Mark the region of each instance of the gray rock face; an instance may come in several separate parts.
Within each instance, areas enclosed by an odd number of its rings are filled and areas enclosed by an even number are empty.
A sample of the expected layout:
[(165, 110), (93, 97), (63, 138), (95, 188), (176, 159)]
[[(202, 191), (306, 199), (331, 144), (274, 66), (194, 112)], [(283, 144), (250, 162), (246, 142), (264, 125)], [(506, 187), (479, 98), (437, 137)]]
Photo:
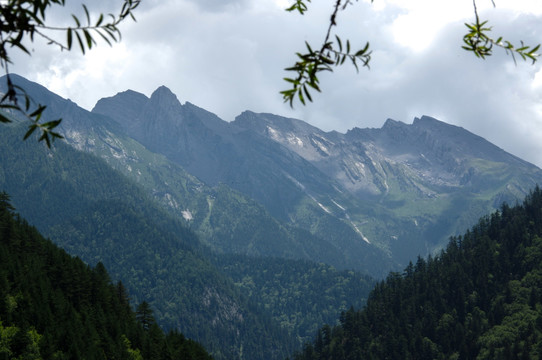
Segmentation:
[(400, 184), (403, 191), (415, 191), (428, 195), (434, 195), (439, 191), (433, 190), (426, 194), (429, 188), (446, 189), (450, 191), (474, 184), (477, 172), (471, 163), (477, 159), (497, 163), (503, 163), (537, 172), (537, 168), (511, 155), (480, 137), (461, 128), (444, 123), (427, 116), (414, 119), (412, 126), (388, 118), (381, 129), (363, 129), (355, 128), (344, 134), (333, 132), (327, 133), (298, 120), (284, 118), (269, 114), (257, 114), (245, 112), (235, 120), (235, 125), (258, 132), (261, 135), (277, 142), (304, 158), (330, 178), (338, 182), (346, 189), (362, 198), (368, 195), (383, 196), (390, 192), (390, 188), (395, 180)]
[[(320, 216), (336, 219), (336, 226), (347, 226), (353, 233), (342, 236), (352, 243), (360, 240), (374, 244), (402, 259), (437, 248), (452, 234), (463, 232), (474, 220), (499, 206), (503, 200), (512, 202), (526, 195), (530, 188), (542, 180), (542, 172), (537, 167), (513, 156), (483, 139), (461, 128), (444, 123), (427, 116), (417, 117), (410, 126), (389, 118), (380, 129), (353, 129), (344, 134), (336, 132), (325, 132), (300, 120), (286, 118), (271, 114), (261, 114), (245, 111), (230, 124), (191, 104), (181, 105), (172, 93), (163, 87), (157, 90), (139, 113), (135, 123), (145, 131), (132, 133), (135, 138), (150, 149), (162, 153), (210, 185), (224, 183), (261, 203), (277, 218), (328, 236), (343, 232), (337, 228), (324, 230)], [(106, 109), (98, 103), (94, 111), (122, 122), (125, 99), (118, 95), (107, 100), (117, 104)]]
[[(308, 231), (333, 246), (333, 253), (343, 255), (347, 266), (367, 260), (367, 254), (379, 250), (401, 266), (419, 254), (424, 255), (442, 246), (450, 235), (462, 233), (480, 217), (500, 206), (503, 201), (511, 203), (522, 198), (538, 183), (542, 183), (542, 171), (535, 166), (513, 156), (483, 139), (461, 128), (444, 123), (427, 116), (418, 117), (409, 125), (390, 119), (379, 129), (353, 129), (345, 133), (325, 132), (300, 120), (246, 111), (229, 124), (215, 115), (190, 103), (182, 104), (168, 88), (160, 87), (149, 98), (134, 91), (127, 91), (99, 101), (90, 114), (34, 83), (25, 82), (24, 86), (47, 100), (51, 111), (65, 118), (61, 128), (69, 143), (83, 150), (97, 152), (98, 143), (102, 143), (101, 156), (125, 167), (131, 166), (130, 159), (141, 157), (130, 143), (136, 141), (155, 154), (165, 157), (211, 187), (220, 184), (236, 190), (260, 204), (281, 223)], [(155, 176), (144, 174), (145, 168), (152, 169), (152, 162), (139, 160), (139, 169), (130, 170), (134, 177)], [(171, 197), (172, 191), (166, 191), (170, 204), (187, 203), (184, 199)]]
[(134, 118), (132, 124), (125, 125), (123, 110), (127, 102), (124, 93), (98, 102), (92, 112), (108, 116), (119, 121), (128, 133), (152, 151), (161, 153), (184, 167), (191, 173), (211, 185), (223, 183), (243, 192), (261, 202), (276, 216), (283, 219), (287, 217), (290, 203), (298, 197), (300, 187), (313, 191), (334, 191), (327, 178), (299, 155), (271, 139), (265, 137), (250, 129), (241, 128), (234, 123), (227, 123), (214, 115), (189, 103), (182, 105), (167, 88), (161, 87), (154, 92), (151, 97), (141, 108), (140, 115)]
[[(125, 129), (128, 133), (136, 133), (141, 134), (140, 124), (136, 121), (139, 117), (143, 109), (149, 100), (145, 95), (130, 90), (117, 94), (114, 98), (101, 98), (95, 106), (93, 112), (103, 114), (108, 114)], [(117, 111), (114, 110), (120, 106), (125, 110), (123, 112)]]

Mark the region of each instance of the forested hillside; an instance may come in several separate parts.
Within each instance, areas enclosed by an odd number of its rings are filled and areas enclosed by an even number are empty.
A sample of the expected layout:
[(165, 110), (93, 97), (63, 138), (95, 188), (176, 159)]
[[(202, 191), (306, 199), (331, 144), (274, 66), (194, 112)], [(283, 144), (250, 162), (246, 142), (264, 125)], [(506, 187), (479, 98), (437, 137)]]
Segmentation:
[(178, 332), (165, 333), (157, 326), (151, 309), (144, 300), (139, 306), (137, 313), (131, 310), (128, 294), (120, 281), (114, 286), (101, 262), (93, 269), (77, 258), (73, 258), (50, 241), (43, 238), (35, 228), (30, 226), (15, 213), (6, 193), (0, 193), (0, 359), (134, 359), (211, 359), (202, 346), (186, 338)]
[(373, 290), (364, 309), (359, 311), (349, 310), (341, 315), (339, 326), (321, 328), (313, 344), (306, 345), (302, 353), (295, 356), (295, 360), (325, 359), (540, 359), (542, 354), (542, 190), (537, 186), (523, 203), (514, 207), (503, 205), (500, 210), (484, 218), (463, 236), (452, 238), (446, 250), (437, 256), (426, 259), (419, 258), (415, 264), (409, 264), (403, 274), (392, 273)]
[(216, 359), (236, 359), (244, 357), (255, 359), (282, 359), (293, 351), (293, 342), (285, 331), (266, 314), (251, 303), (229, 278), (220, 273), (205, 257), (197, 237), (148, 198), (144, 191), (94, 156), (77, 151), (58, 140), (50, 150), (33, 138), (23, 142), (21, 128), (6, 126), (0, 134), (0, 187), (9, 193), (17, 210), (43, 233), (70, 254), (78, 256), (85, 262), (93, 266), (99, 262), (103, 263), (114, 280), (122, 280), (136, 304), (146, 300), (152, 307), (157, 321), (164, 329), (177, 329), (187, 336), (202, 343)]
[(225, 255), (216, 258), (217, 266), (234, 281), (237, 286), (255, 303), (269, 312), (273, 318), (295, 338), (301, 345), (310, 340), (321, 325), (327, 323), (336, 322), (341, 312), (347, 310), (350, 306), (360, 307), (365, 304), (367, 296), (374, 285), (374, 280), (366, 275), (362, 275), (356, 272), (344, 270), (340, 271), (329, 265), (300, 260), (291, 260), (267, 257), (251, 258), (239, 255)]

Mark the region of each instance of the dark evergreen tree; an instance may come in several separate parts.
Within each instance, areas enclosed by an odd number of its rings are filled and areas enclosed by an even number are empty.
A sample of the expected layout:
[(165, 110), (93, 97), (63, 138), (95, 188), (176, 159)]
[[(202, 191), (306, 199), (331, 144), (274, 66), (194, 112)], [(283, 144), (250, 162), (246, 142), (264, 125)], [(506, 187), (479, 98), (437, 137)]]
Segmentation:
[(155, 324), (155, 320), (153, 314), (153, 312), (149, 304), (145, 301), (142, 302), (142, 303), (137, 306), (136, 313), (136, 318), (139, 322), (145, 331), (149, 331), (152, 325)]
[[(104, 266), (100, 263), (93, 269), (77, 258), (73, 258), (40, 235), (36, 230), (16, 215), (6, 193), (0, 193), (0, 359), (174, 359), (176, 355), (182, 353), (185, 359), (212, 359), (197, 342), (187, 340), (180, 334), (166, 336), (156, 324), (149, 303), (143, 302), (138, 308), (138, 321), (130, 306), (128, 295), (122, 284), (113, 285)], [(173, 341), (176, 337), (183, 338), (183, 342)]]
[(419, 258), (415, 265), (409, 264), (403, 274), (393, 273), (373, 288), (365, 307), (360, 311), (348, 310), (340, 316), (340, 325), (332, 329), (331, 341), (325, 341), (326, 326), (319, 331), (313, 345), (307, 345), (304, 350), (295, 356), (295, 360), (322, 359), (521, 359), (537, 359), (542, 357), (542, 304), (541, 299), (542, 275), (542, 192), (538, 186), (526, 198), (524, 202), (513, 207), (504, 204), (499, 211), (484, 218), (463, 236), (452, 238), (443, 252), (426, 260)]

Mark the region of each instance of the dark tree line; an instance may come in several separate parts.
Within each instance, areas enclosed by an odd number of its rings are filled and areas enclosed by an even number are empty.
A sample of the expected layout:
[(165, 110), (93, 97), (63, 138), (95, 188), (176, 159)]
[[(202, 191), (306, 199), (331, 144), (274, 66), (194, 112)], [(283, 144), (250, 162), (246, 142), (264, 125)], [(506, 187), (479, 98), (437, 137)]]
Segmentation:
[(537, 186), (522, 204), (511, 207), (503, 205), (500, 210), (485, 218), (462, 236), (451, 239), (446, 249), (436, 256), (410, 263), (402, 274), (392, 273), (375, 287), (370, 295), (365, 308), (359, 311), (351, 309), (341, 315), (339, 326), (320, 328), (313, 343), (305, 345), (304, 349), (293, 358), (297, 360), (320, 359), (538, 359), (542, 354), (542, 191)]
[(122, 283), (113, 284), (104, 266), (99, 262), (93, 269), (77, 258), (72, 257), (41, 236), (35, 228), (30, 226), (15, 213), (7, 195), (4, 191), (0, 196), (0, 359), (212, 359), (202, 346), (177, 332), (164, 333), (155, 323), (151, 307), (145, 302), (140, 303), (136, 313), (131, 308), (127, 292)]

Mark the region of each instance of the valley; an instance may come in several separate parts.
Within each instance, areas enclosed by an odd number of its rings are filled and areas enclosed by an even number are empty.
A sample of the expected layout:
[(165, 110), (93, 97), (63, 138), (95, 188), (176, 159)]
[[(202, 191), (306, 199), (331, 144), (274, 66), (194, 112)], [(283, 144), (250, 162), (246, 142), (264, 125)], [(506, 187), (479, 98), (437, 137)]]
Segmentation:
[(284, 359), (310, 341), (323, 324), (337, 325), (343, 311), (363, 308), (376, 281), (385, 278), (390, 271), (401, 271), (413, 260), (435, 254), (447, 245), (449, 237), (459, 235), (504, 202), (513, 204), (525, 197), (542, 179), (541, 170), (467, 131), (426, 116), (414, 119), (411, 125), (388, 119), (380, 129), (352, 129), (346, 133), (324, 132), (300, 120), (246, 111), (229, 123), (190, 103), (182, 104), (170, 90), (161, 86), (149, 97), (131, 90), (100, 100), (90, 112), (36, 84), (14, 75), (15, 80), (37, 101), (47, 106), (45, 118), (63, 117), (59, 130), (65, 139), (49, 149), (32, 138), (23, 142), (24, 124), (7, 125), (2, 129), (0, 183), (19, 213), (57, 245), (91, 265), (103, 263), (114, 281), (121, 280), (130, 292), (133, 305), (146, 301), (152, 306), (158, 323), (165, 329), (175, 329), (202, 343), (215, 359)]

